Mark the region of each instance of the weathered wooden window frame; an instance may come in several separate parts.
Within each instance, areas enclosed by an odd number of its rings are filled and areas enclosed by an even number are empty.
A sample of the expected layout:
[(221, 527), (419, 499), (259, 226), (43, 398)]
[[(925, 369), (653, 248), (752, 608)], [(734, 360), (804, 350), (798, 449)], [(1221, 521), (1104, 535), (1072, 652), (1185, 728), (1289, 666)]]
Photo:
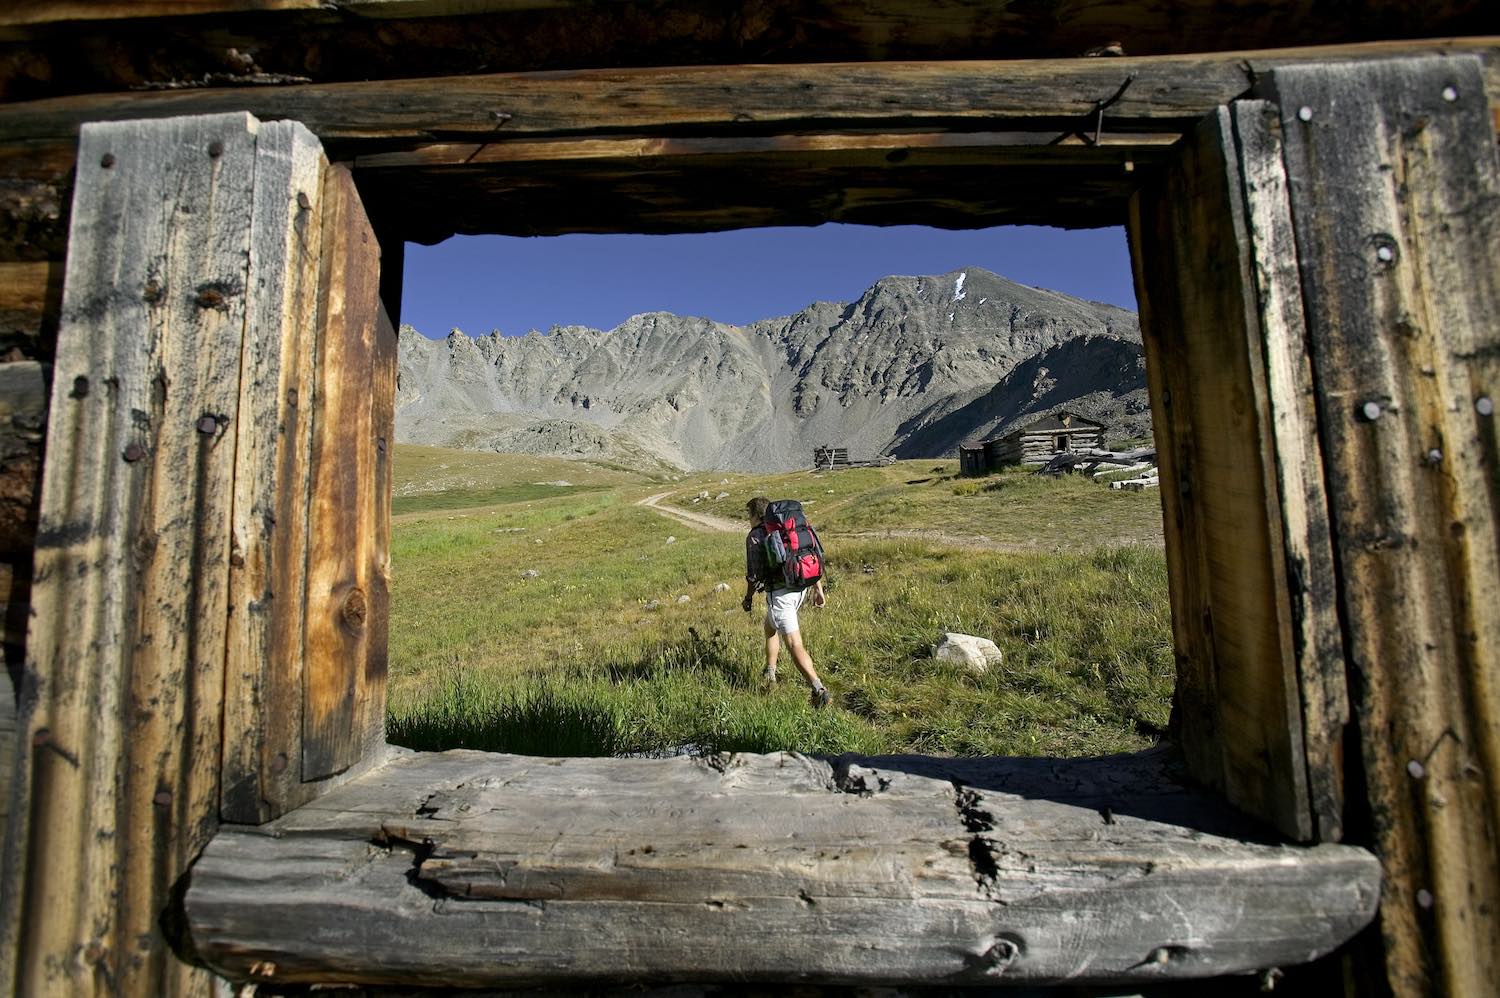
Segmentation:
[[(1368, 457), (1329, 404), (1348, 393), (1343, 386), (1316, 396), (1305, 361), (1307, 336), (1328, 356), (1342, 356), (1351, 333), (1336, 323), (1341, 308), (1352, 314), (1362, 309), (1354, 283), (1325, 290), (1334, 302), (1332, 323), (1319, 313), (1320, 303), (1300, 300), (1315, 262), (1336, 255), (1335, 231), (1319, 229), (1320, 219), (1294, 215), (1288, 203), (1317, 204), (1339, 223), (1349, 222), (1315, 190), (1297, 190), (1299, 174), (1279, 175), (1272, 165), (1295, 164), (1304, 179), (1338, 175), (1337, 153), (1303, 135), (1288, 139), (1297, 122), (1322, 124), (1317, 100), (1349, 86), (1342, 74), (1379, 85), (1382, 100), (1414, 102), (1418, 118), (1456, 111), (1459, 138), (1474, 133), (1476, 112), (1488, 128), (1488, 111), (1448, 96), (1484, 93), (1478, 64), (1433, 60), (1427, 63), (1397, 65), (1386, 75), (1317, 67), (1274, 72), (1264, 95), (1277, 103), (1245, 101), (1216, 111), (1161, 168), (1123, 158), (1117, 164), (1149, 178), (1131, 204), (1132, 247), (1144, 315), (1167, 512), (1177, 650), (1186, 671), (1179, 675), (1184, 743), (1197, 776), (1299, 840), (1337, 840), (1344, 811), (1338, 758), (1343, 746), (1345, 640), (1354, 642), (1361, 667), (1377, 686), (1397, 681), (1389, 663), (1398, 663), (1420, 636), (1402, 639), (1369, 613), (1383, 591), (1379, 572), (1406, 571), (1408, 579), (1439, 579), (1441, 570), (1379, 563), (1382, 551), (1401, 546), (1399, 536), (1383, 547), (1356, 529), (1362, 513), (1355, 474)], [(1255, 567), (1278, 598), (1271, 607), (1224, 584), (1224, 570), (1188, 543), (1213, 540), (1213, 531), (1243, 528), (1223, 511), (1194, 512), (1192, 492), (1221, 474), (1236, 483), (1244, 480), (1239, 470), (1213, 467), (1206, 443), (1226, 444), (1259, 454), (1254, 472), (1261, 490), (1248, 500), (1267, 548), (1239, 556), (1241, 565)], [(1463, 928), (1463, 908), (1447, 912), (1440, 928), (1410, 927), (1421, 904), (1425, 872), (1409, 853), (1405, 865), (1387, 866), (1387, 939), (1396, 941), (1430, 935), (1450, 957), (1475, 928)], [(1232, 328), (1231, 349), (1243, 351), (1231, 390), (1247, 392), (1240, 415), (1264, 405), (1253, 427), (1217, 422), (1197, 393), (1212, 384), (1223, 344), (1212, 337), (1196, 341), (1188, 320), (1201, 310)], [(1407, 746), (1430, 734), (1431, 714), (1419, 714), (1397, 745), (1364, 735), (1364, 775), (1375, 796), (1400, 806), (1398, 780), (1388, 772), (1392, 755), (1402, 771), (1427, 782), (1427, 793), (1438, 794), (1432, 748), (1415, 761), (1422, 774), (1399, 758)], [(1390, 362), (1378, 372), (1367, 363), (1364, 372), (1391, 382), (1357, 407), (1353, 418), (1369, 424), (1395, 418), (1406, 442), (1428, 435), (1428, 426), (1393, 404), (1403, 393), (1401, 362)], [(1452, 291), (1444, 260), (1424, 261), (1423, 249), (1403, 245), (1392, 223), (1368, 236), (1365, 246), (1383, 268), (1405, 257), (1428, 268), (1415, 281)], [(1483, 438), (1483, 423), (1470, 431), (1461, 413), (1447, 416), (1441, 438), (1455, 443), (1422, 449), (1430, 466), (1469, 447), (1493, 461), (1494, 437)], [(1470, 558), (1452, 610), (1475, 622), (1475, 595), (1493, 591), (1493, 568), (1466, 546), (1458, 556)], [(1268, 689), (1279, 705), (1285, 754), (1268, 775), (1254, 760), (1270, 751), (1249, 723), (1269, 716), (1259, 695)], [(1269, 667), (1260, 656), (1268, 644), (1234, 644), (1228, 618), (1241, 611), (1270, 615), (1277, 661)], [(1441, 776), (1476, 829), (1493, 820), (1493, 803), (1476, 802), (1459, 758)], [(1376, 832), (1389, 851), (1422, 850), (1432, 831), (1412, 831), (1408, 816)], [(1227, 698), (1242, 663), (1255, 661), (1280, 673), (1278, 681), (1249, 690), (1241, 701)], [(768, 157), (813, 158), (826, 144), (793, 136), (771, 142)], [(1409, 499), (1429, 487), (1402, 479), (1392, 496), (1376, 497), (1388, 504), (1387, 515), (1415, 515)], [(47, 740), (51, 729), (34, 724), (30, 734), (35, 755), (67, 761), (68, 746)], [(854, 132), (849, 142), (891, 157), (909, 150), (888, 136), (862, 139)], [(1429, 162), (1403, 147), (1436, 188), (1448, 181), (1440, 155)], [(1486, 285), (1462, 300), (1436, 304), (1461, 311), (1492, 303), (1494, 287)], [(1334, 589), (1335, 562), (1341, 559), (1346, 573), (1371, 572), (1375, 582), (1352, 580), (1353, 595)], [(442, 152), (373, 157), (367, 167), (396, 169)], [(1376, 443), (1378, 454), (1407, 476), (1405, 443)], [(1458, 744), (1486, 744), (1482, 728), (1470, 736), (1464, 721), (1446, 727)], [(1483, 478), (1454, 485), (1449, 497), (1482, 496)], [(1414, 653), (1440, 671), (1443, 653), (1468, 661), (1464, 654), (1432, 648)], [(346, 725), (335, 735), (361, 747), (355, 755), (371, 758), (360, 732)], [(74, 939), (66, 959), (100, 962), (101, 957)], [(1480, 361), (1453, 342), (1455, 372)], [(1364, 690), (1366, 710), (1389, 710), (1387, 697)], [(167, 788), (153, 802), (189, 818)], [(1459, 514), (1464, 530), (1493, 533), (1493, 526)], [(196, 306), (217, 312), (219, 303), (200, 287)], [(1363, 615), (1353, 631), (1339, 617), (1340, 607)], [(1433, 679), (1438, 685), (1479, 681), (1473, 675)], [(1212, 248), (1236, 247), (1236, 260), (1228, 265)], [(358, 617), (365, 613), (346, 597), (337, 610)], [(1216, 189), (1221, 205), (1199, 198), (1205, 184)], [(1480, 245), (1493, 234), (1480, 231), (1458, 235)], [(1142, 268), (1141, 259), (1172, 259), (1172, 266)], [(196, 851), (189, 848), (163, 869), (179, 868)], [(1473, 979), (1450, 962), (1445, 971), (1453, 980)], [(1352, 566), (1369, 555), (1378, 563), (1367, 569)], [(1191, 217), (1206, 202), (1213, 217)], [(1404, 967), (1421, 967), (1422, 959), (1408, 956)], [(710, 156), (715, 137), (700, 138)], [(1444, 400), (1468, 398), (1455, 388)], [(1335, 447), (1326, 464), (1321, 447)], [(1488, 624), (1474, 623), (1489, 641)], [(1353, 525), (1342, 533), (1331, 520)], [(233, 809), (226, 795), (218, 806)], [(1354, 356), (1349, 371), (1364, 363)]]

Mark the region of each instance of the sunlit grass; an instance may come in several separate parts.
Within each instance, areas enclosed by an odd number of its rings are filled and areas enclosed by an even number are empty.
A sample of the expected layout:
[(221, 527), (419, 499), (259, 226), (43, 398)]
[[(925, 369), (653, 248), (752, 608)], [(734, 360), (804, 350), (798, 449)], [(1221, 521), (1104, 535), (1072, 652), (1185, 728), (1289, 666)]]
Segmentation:
[[(677, 748), (978, 754), (1091, 754), (1143, 748), (1167, 722), (1173, 671), (1158, 499), (1147, 493), (1120, 493), (1081, 479), (999, 475), (980, 480), (974, 497), (953, 496), (952, 462), (906, 462), (889, 468), (768, 477), (697, 475), (671, 485), (684, 507), (736, 518), (745, 498), (756, 493), (801, 496), (829, 547), (829, 607), (804, 613), (804, 637), (835, 700), (835, 709), (816, 713), (807, 707), (807, 689), (784, 658), (780, 685), (762, 685), (759, 615), (741, 611), (743, 536), (697, 530), (635, 505), (632, 500), (668, 487), (641, 477), (580, 492), (460, 509), (413, 510), (395, 523), (389, 730), (394, 741), (420, 748), (466, 747), (552, 754), (651, 753)], [(992, 638), (1006, 654), (1002, 664), (977, 677), (931, 658), (931, 645), (950, 629)], [(1014, 543), (1018, 550), (982, 550), (920, 537), (883, 538), (879, 531), (914, 526)], [(731, 495), (688, 505), (700, 490)]]

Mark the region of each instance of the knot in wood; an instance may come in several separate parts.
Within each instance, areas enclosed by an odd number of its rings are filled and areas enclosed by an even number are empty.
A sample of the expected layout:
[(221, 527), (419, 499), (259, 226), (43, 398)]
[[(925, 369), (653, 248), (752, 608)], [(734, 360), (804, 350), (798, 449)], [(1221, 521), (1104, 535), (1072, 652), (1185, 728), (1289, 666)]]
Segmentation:
[(154, 278), (149, 280), (143, 289), (142, 294), (142, 300), (150, 305), (159, 302), (163, 296), (163, 290), (159, 282)]
[(985, 973), (997, 976), (1004, 973), (1020, 956), (1023, 951), (1020, 939), (1004, 936), (997, 939), (984, 954)]
[(346, 625), (355, 629), (363, 628), (368, 612), (367, 598), (361, 589), (355, 588), (347, 595), (342, 608), (342, 616)]

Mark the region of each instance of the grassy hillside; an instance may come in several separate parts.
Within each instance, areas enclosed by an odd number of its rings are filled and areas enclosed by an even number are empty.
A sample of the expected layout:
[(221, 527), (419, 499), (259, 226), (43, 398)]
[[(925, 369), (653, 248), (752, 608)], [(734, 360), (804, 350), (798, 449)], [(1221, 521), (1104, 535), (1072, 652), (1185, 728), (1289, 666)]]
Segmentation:
[[(391, 740), (419, 748), (464, 747), (562, 754), (650, 753), (688, 744), (712, 749), (1085, 755), (1143, 747), (1166, 722), (1173, 671), (1157, 496), (1118, 492), (1078, 479), (1046, 480), (1015, 474), (959, 481), (952, 462), (904, 462), (887, 468), (774, 476), (698, 475), (675, 480), (551, 459), (400, 447), (396, 455), (398, 513), (393, 530), (390, 726)], [(806, 689), (784, 657), (780, 685), (761, 683), (760, 600), (752, 616), (741, 611), (743, 534), (689, 527), (636, 502), (667, 490), (681, 508), (736, 519), (751, 494), (802, 498), (830, 553), (829, 606), (804, 612), (804, 636), (834, 697), (835, 709), (815, 713), (806, 707)], [(976, 678), (930, 658), (930, 647), (947, 629), (988, 636), (1005, 651), (1005, 663)]]

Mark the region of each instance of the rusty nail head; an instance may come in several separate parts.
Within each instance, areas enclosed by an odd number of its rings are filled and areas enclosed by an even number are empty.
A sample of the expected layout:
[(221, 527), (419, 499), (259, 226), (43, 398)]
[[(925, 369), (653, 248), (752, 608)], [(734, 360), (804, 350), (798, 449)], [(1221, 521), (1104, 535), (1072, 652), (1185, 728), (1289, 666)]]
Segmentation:
[(245, 563), (243, 555), (237, 552), (231, 554), (229, 561), (232, 567), (239, 568), (244, 567)]
[(1313, 116), (1313, 110), (1308, 106), (1301, 106), (1297, 113), (1299, 120), (1306, 122), (1310, 121)]
[(1393, 248), (1387, 245), (1382, 245), (1376, 248), (1376, 258), (1382, 262), (1388, 263), (1393, 261), (1395, 254)]
[(297, 195), (297, 203), (300, 209), (305, 210), (309, 210), (311, 207), (311, 201), (307, 194), (303, 192), (299, 192)]
[(218, 290), (214, 288), (207, 288), (199, 292), (195, 299), (196, 304), (200, 307), (205, 308), (218, 308), (224, 304), (224, 295)]
[(1459, 95), (1457, 90), (1454, 86), (1450, 85), (1444, 87), (1441, 93), (1442, 98), (1448, 102), (1457, 102)]
[(272, 762), (271, 769), (273, 773), (279, 774), (285, 771), (288, 767), (289, 762), (287, 754), (283, 752), (276, 755)]
[(1442, 451), (1437, 448), (1432, 448), (1427, 453), (1425, 457), (1428, 464), (1436, 465), (1442, 461)]
[(296, 389), (290, 389), (288, 392), (288, 404), (292, 407), (296, 407), (298, 404), (298, 393)]
[(218, 158), (224, 153), (224, 146), (223, 142), (219, 140), (214, 140), (208, 147), (208, 155), (213, 158)]
[(113, 167), (117, 161), (115, 155), (111, 153), (104, 153), (100, 160), (100, 167), (107, 169)]
[(1494, 411), (1494, 405), (1492, 400), (1487, 396), (1482, 396), (1475, 401), (1475, 408), (1479, 415), (1487, 417), (1492, 415)]
[(211, 415), (204, 415), (199, 418), (196, 425), (197, 430), (200, 434), (211, 435), (217, 432), (219, 424), (215, 416)]
[(1416, 898), (1417, 904), (1424, 909), (1429, 909), (1433, 907), (1435, 899), (1432, 893), (1424, 888), (1417, 891)]
[(1366, 401), (1361, 407), (1361, 415), (1368, 421), (1375, 421), (1381, 416), (1383, 409), (1380, 403), (1373, 401)]
[(38, 747), (47, 744), (50, 740), (51, 734), (49, 728), (41, 728), (34, 733), (32, 739), (32, 745)]
[(170, 805), (172, 801), (172, 795), (170, 791), (166, 790), (160, 790), (154, 796), (153, 801), (156, 805), (165, 807)]
[(145, 456), (145, 451), (143, 447), (137, 443), (132, 442), (125, 447), (123, 454), (124, 460), (131, 463), (138, 461)]
[(1410, 776), (1414, 779), (1422, 779), (1425, 775), (1425, 768), (1420, 761), (1414, 759), (1409, 761), (1406, 768)]
[(376, 448), (378, 453), (384, 454), (386, 450), (386, 441), (384, 437), (377, 437)]

